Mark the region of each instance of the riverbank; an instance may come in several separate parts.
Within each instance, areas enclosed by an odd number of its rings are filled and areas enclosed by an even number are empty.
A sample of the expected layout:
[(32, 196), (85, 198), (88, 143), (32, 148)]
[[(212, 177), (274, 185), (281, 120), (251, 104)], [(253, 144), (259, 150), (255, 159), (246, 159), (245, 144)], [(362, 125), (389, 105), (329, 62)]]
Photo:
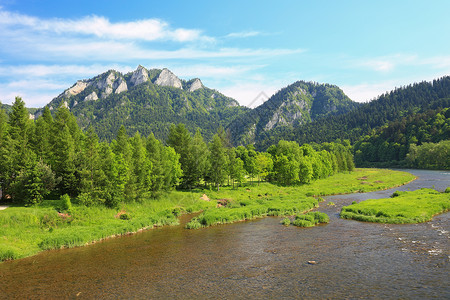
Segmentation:
[(342, 218), (368, 222), (398, 224), (417, 223), (430, 221), (435, 215), (447, 212), (450, 208), (450, 192), (448, 191), (441, 193), (432, 189), (422, 189), (414, 191), (395, 192), (391, 198), (371, 199), (343, 207), (340, 214)]
[(245, 190), (240, 189), (234, 190), (230, 188), (223, 189), (219, 192), (209, 192), (208, 196), (213, 199), (227, 199), (227, 205), (208, 209), (187, 224), (186, 228), (193, 229), (254, 219), (266, 216), (282, 216), (303, 213), (317, 207), (322, 196), (368, 192), (387, 189), (406, 184), (415, 179), (414, 175), (404, 172), (382, 169), (357, 169), (353, 172), (341, 173), (306, 185), (282, 187), (263, 182), (260, 186), (249, 187)]
[[(358, 169), (350, 173), (337, 174), (326, 179), (319, 180), (309, 185), (283, 187), (267, 183), (248, 185), (235, 189), (224, 187), (220, 192), (200, 189), (189, 192), (174, 191), (157, 200), (149, 200), (142, 203), (125, 203), (118, 209), (111, 209), (103, 207), (87, 207), (75, 205), (69, 213), (64, 214), (58, 213), (59, 201), (44, 201), (40, 206), (26, 207), (12, 207), (0, 212), (0, 260), (16, 259), (33, 255), (44, 250), (80, 246), (114, 236), (136, 232), (142, 229), (178, 223), (177, 217), (182, 213), (204, 211), (198, 218), (203, 218), (209, 214), (223, 219), (223, 213), (239, 217), (229, 221), (247, 220), (250, 215), (238, 213), (253, 205), (252, 218), (266, 215), (260, 207), (277, 208), (281, 210), (271, 209), (272, 214), (289, 214), (306, 211), (315, 206), (319, 201), (312, 196), (318, 196), (380, 190), (401, 185), (414, 180), (414, 176), (405, 172), (370, 169)], [(201, 199), (204, 193), (211, 201)], [(218, 208), (218, 201), (222, 203), (227, 205)]]

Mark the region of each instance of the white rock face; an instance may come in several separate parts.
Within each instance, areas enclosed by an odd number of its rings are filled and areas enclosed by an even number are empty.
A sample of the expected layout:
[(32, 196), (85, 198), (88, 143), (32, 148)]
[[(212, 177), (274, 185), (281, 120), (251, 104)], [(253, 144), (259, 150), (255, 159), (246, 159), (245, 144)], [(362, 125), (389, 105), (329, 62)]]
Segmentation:
[(67, 101), (64, 101), (63, 104), (64, 107), (67, 108), (69, 107)]
[(105, 79), (98, 81), (97, 86), (100, 90), (106, 89), (108, 87), (112, 87), (113, 84), (116, 79), (116, 75), (114, 72), (110, 71), (108, 75)]
[(196, 78), (198, 79), (195, 79), (193, 83), (191, 85), (189, 89), (189, 92), (194, 92), (196, 90), (203, 88), (203, 85), (200, 79)]
[(115, 82), (113, 87), (115, 88), (115, 94), (119, 94), (120, 93), (128, 90), (128, 88), (125, 80), (122, 79), (124, 78), (120, 78)]
[(96, 93), (94, 92), (92, 92), (92, 93), (85, 97), (84, 100), (85, 101), (93, 101), (98, 100), (98, 97)]
[(180, 79), (170, 71), (167, 69), (163, 69), (156, 81), (155, 84), (159, 85), (160, 86), (168, 86), (182, 89), (182, 84)]
[(147, 81), (148, 81), (148, 74), (147, 70), (143, 67), (142, 66), (138, 66), (138, 67), (132, 74), (131, 80), (130, 80), (133, 85), (134, 86), (138, 85)]
[(88, 83), (83, 81), (77, 81), (77, 83), (72, 87), (65, 91), (65, 96), (71, 96), (76, 95), (82, 92), (88, 85)]

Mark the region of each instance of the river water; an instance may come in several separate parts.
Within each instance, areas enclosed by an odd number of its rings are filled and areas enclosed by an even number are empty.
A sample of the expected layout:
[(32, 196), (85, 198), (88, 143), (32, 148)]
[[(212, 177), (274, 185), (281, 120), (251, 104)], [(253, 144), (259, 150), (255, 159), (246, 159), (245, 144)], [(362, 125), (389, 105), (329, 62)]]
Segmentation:
[[(423, 187), (434, 187), (441, 191), (450, 185), (450, 172), (410, 170), (418, 179), (407, 185), (396, 189), (371, 193), (334, 196), (328, 197), (319, 209), (330, 216), (330, 223), (312, 228), (285, 227), (279, 224), (281, 218), (271, 217), (251, 221), (196, 230), (187, 230), (180, 226), (159, 228), (132, 235), (107, 240), (87, 247), (50, 251), (25, 259), (0, 264), (0, 298), (41, 299), (57, 298), (82, 299), (100, 298), (105, 299), (236, 299), (259, 298), (294, 299), (357, 298), (420, 299), (427, 298), (450, 299), (449, 275), (450, 241), (450, 217), (448, 213), (435, 217), (432, 222), (410, 225), (390, 225), (366, 223), (340, 219), (338, 215), (341, 207), (355, 201), (390, 196), (394, 190), (413, 190)], [(336, 206), (327, 206), (328, 201), (333, 201)], [(184, 216), (180, 222), (185, 223), (189, 216)]]

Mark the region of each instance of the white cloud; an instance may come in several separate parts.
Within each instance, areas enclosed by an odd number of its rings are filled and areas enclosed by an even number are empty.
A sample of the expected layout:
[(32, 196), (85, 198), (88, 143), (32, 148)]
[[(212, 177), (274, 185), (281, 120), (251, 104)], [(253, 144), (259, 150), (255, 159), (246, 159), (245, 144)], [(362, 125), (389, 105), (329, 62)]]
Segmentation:
[(200, 40), (211, 40), (212, 38), (203, 35), (201, 31), (196, 29), (188, 29), (182, 28), (172, 29), (168, 23), (158, 19), (147, 19), (128, 22), (120, 22), (112, 23), (107, 18), (99, 16), (87, 16), (76, 20), (55, 18), (51, 19), (44, 19), (6, 11), (0, 8), (0, 23), (1, 27), (12, 28), (16, 30), (24, 30), (33, 32), (48, 33), (55, 33), (60, 35), (67, 34), (91, 35), (97, 37), (117, 40), (124, 39), (149, 41), (164, 40), (170, 40), (178, 42), (186, 42)]
[(224, 37), (231, 38), (244, 38), (258, 36), (262, 34), (261, 32), (255, 31), (243, 31), (239, 32), (236, 32), (230, 33)]
[(417, 61), (418, 57), (417, 55), (401, 54), (393, 54), (395, 55), (384, 56), (359, 60), (354, 63), (358, 66), (368, 68), (380, 72), (389, 72), (395, 69), (397, 66), (413, 64)]
[(254, 108), (262, 104), (276, 92), (280, 87), (269, 85), (262, 83), (239, 83), (237, 84), (223, 87), (219, 90), (225, 95), (231, 97), (235, 99), (242, 105)]
[(36, 65), (16, 65), (0, 66), (0, 77), (5, 76), (17, 76), (30, 78), (36, 78), (52, 76), (92, 76), (97, 75), (112, 69), (122, 72), (128, 72), (133, 70), (132, 67), (124, 65), (102, 65), (98, 64), (90, 65), (48, 65), (38, 64)]

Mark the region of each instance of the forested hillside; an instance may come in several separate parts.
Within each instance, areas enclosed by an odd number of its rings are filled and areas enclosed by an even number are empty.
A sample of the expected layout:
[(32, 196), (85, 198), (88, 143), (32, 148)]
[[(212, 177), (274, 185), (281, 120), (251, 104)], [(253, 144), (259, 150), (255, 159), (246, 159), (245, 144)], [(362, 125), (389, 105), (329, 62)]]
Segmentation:
[[(218, 91), (204, 87), (199, 78), (186, 81), (178, 78), (168, 70), (150, 69), (150, 71), (140, 65), (135, 71), (125, 74), (112, 70), (90, 79), (79, 81), (50, 102), (47, 106), (52, 112), (62, 105), (68, 108), (75, 116), (80, 127), (84, 129), (92, 127), (101, 140), (112, 140), (116, 135), (119, 129), (123, 125), (131, 135), (138, 132), (146, 136), (152, 133), (158, 138), (165, 139), (168, 135), (170, 124), (184, 123), (190, 131), (195, 132), (198, 128), (206, 138), (210, 139), (220, 126), (226, 126), (241, 114), (250, 109), (240, 106), (236, 100), (225, 96)], [(41, 115), (42, 110), (35, 115)]]
[(382, 95), (375, 100), (362, 105), (358, 108), (345, 114), (323, 118), (317, 120), (310, 123), (292, 128), (283, 127), (273, 129), (257, 139), (256, 146), (259, 149), (264, 149), (281, 139), (294, 140), (300, 143), (321, 142), (332, 141), (338, 139), (348, 139), (353, 143), (371, 132), (375, 128), (385, 125), (390, 121), (395, 121), (402, 117), (425, 112), (431, 109), (436, 109), (449, 107), (450, 87), (450, 75), (430, 82), (423, 82), (403, 87)]
[(439, 151), (431, 151), (435, 144), (450, 139), (450, 99), (447, 99), (447, 107), (428, 111), (418, 114), (411, 115), (392, 122), (385, 126), (379, 128), (355, 143), (354, 147), (355, 159), (355, 163), (359, 166), (395, 166), (426, 167), (427, 162), (421, 161), (417, 161), (411, 156), (417, 156), (417, 153), (425, 143), (429, 152), (434, 152), (432, 157), (428, 157), (428, 168), (432, 165), (436, 166), (432, 168), (450, 168), (450, 149)]
[(256, 108), (241, 115), (229, 124), (228, 128), (231, 132), (232, 137), (235, 144), (247, 144), (266, 139), (274, 132), (289, 130), (322, 118), (346, 113), (357, 108), (360, 104), (353, 101), (347, 97), (341, 89), (336, 86), (328, 84), (321, 84), (313, 82), (298, 81), (277, 92), (265, 102)]

